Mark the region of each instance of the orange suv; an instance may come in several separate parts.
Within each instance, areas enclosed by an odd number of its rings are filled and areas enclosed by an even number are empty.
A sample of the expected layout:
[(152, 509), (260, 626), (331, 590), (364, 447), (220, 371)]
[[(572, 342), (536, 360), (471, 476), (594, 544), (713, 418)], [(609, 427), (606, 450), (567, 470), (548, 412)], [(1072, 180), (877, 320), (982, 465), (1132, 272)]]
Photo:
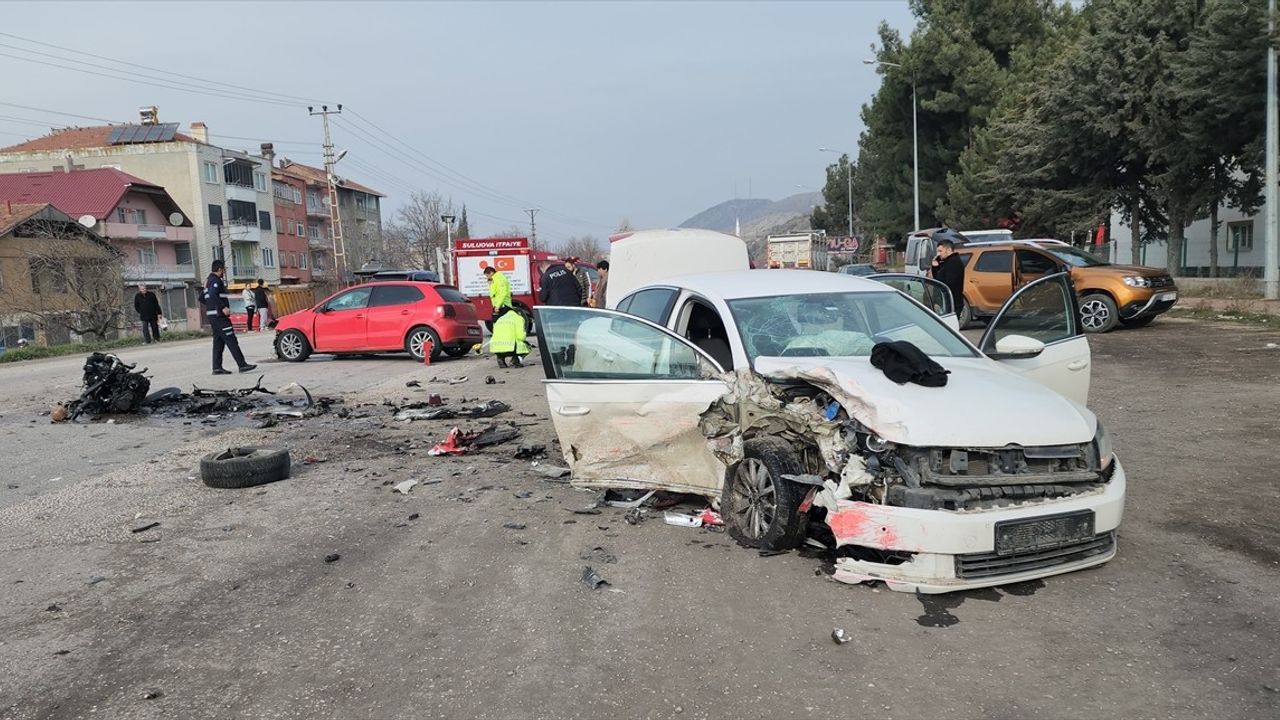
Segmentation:
[(1075, 247), (1057, 240), (1016, 240), (1012, 241), (969, 243), (957, 246), (956, 250), (965, 264), (965, 298), (967, 307), (960, 319), (962, 326), (971, 320), (993, 316), (1017, 288), (1052, 273), (1068, 270), (1078, 295), (1082, 325), (1087, 332), (1106, 333), (1119, 325), (1125, 327), (1143, 327), (1175, 305), (1179, 293), (1173, 279), (1164, 269), (1111, 264)]

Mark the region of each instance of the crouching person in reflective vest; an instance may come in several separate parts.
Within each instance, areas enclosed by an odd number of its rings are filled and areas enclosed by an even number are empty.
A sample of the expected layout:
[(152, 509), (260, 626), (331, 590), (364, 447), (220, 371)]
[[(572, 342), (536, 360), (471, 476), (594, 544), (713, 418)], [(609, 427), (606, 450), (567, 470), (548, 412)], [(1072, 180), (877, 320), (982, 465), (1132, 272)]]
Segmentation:
[(490, 350), (496, 355), (499, 367), (506, 368), (508, 358), (517, 367), (523, 367), (522, 357), (530, 353), (526, 340), (525, 319), (521, 313), (510, 307), (506, 307), (497, 311), (490, 343)]

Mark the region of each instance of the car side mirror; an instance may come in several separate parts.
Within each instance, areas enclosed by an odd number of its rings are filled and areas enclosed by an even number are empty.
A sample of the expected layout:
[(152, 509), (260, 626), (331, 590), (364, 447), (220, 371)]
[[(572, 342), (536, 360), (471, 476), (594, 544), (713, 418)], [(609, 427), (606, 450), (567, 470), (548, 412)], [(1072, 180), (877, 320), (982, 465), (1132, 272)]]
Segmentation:
[(321, 313), (326, 313), (330, 312), (330, 307), (326, 305), (322, 305), (317, 308), (316, 312)]
[(988, 357), (996, 360), (1007, 359), (1028, 359), (1036, 357), (1044, 351), (1045, 345), (1042, 341), (1026, 336), (1013, 334), (1004, 336), (997, 341), (994, 352), (988, 353)]

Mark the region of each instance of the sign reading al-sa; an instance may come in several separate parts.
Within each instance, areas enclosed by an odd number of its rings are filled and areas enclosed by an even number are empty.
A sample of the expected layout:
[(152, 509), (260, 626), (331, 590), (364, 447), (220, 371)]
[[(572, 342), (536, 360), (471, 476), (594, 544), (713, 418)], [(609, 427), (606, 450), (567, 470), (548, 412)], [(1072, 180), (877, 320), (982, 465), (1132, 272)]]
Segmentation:
[(509, 278), (513, 295), (526, 295), (533, 293), (528, 240), (522, 237), (501, 237), (497, 238), (473, 238), (456, 240), (454, 250), (456, 277), (459, 290), (468, 298), (487, 298), (489, 284), (483, 273), (486, 268), (494, 267)]

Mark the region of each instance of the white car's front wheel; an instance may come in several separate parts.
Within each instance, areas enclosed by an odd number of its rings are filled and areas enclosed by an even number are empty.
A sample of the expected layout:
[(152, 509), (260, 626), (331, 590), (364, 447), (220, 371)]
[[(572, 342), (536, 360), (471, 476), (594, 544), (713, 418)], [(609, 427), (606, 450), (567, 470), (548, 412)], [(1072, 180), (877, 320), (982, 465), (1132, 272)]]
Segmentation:
[(804, 473), (800, 463), (788, 444), (774, 438), (757, 438), (744, 443), (744, 459), (733, 468), (725, 484), (722, 499), (722, 516), (728, 533), (741, 544), (749, 547), (773, 550), (785, 550), (797, 547), (803, 542), (807, 528), (807, 516), (799, 511), (807, 488), (782, 478), (786, 475), (799, 475)]

